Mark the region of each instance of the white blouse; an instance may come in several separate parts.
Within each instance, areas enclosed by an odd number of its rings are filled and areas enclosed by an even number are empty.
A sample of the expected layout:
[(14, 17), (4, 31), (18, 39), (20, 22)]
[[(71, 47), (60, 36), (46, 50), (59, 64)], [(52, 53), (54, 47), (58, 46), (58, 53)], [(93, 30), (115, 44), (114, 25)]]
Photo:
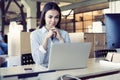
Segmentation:
[[(36, 64), (41, 64), (39, 65), (48, 64), (48, 59), (49, 57), (51, 44), (60, 43), (58, 39), (54, 38), (53, 39), (52, 41), (51, 38), (48, 40), (48, 43), (46, 51), (41, 45), (44, 39), (48, 32), (46, 28), (43, 26), (43, 27), (32, 32), (31, 33), (30, 37), (31, 45), (31, 50), (33, 59)], [(59, 31), (61, 35), (64, 40), (65, 43), (69, 43), (70, 41), (69, 35), (67, 31), (59, 29)]]

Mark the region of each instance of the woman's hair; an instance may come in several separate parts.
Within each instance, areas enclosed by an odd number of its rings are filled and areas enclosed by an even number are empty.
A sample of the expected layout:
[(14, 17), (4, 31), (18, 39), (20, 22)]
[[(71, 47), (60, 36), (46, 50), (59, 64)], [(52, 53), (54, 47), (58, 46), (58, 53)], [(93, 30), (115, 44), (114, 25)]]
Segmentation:
[(54, 2), (49, 2), (47, 3), (46, 3), (42, 11), (40, 20), (40, 24), (39, 28), (40, 28), (44, 26), (45, 26), (45, 15), (48, 10), (52, 10), (53, 9), (58, 11), (59, 13), (59, 20), (56, 26), (54, 27), (60, 28), (61, 15), (61, 11), (58, 5)]

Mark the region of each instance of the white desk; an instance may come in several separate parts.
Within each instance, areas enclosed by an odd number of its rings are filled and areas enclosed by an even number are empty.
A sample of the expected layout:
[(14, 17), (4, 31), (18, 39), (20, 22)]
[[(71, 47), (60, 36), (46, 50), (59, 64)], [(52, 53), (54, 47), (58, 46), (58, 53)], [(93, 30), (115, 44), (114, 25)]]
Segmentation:
[(57, 74), (61, 75), (65, 74), (69, 74), (83, 78), (87, 78), (96, 77), (100, 76), (105, 75), (116, 73), (120, 72), (120, 65), (114, 66), (116, 65), (108, 64), (110, 65), (106, 64), (107, 65), (103, 64), (100, 64), (99, 61), (93, 58), (91, 59), (89, 59), (88, 66), (87, 68), (83, 69), (77, 69), (71, 70), (57, 71)]
[(95, 78), (87, 79), (90, 80), (119, 80), (120, 78), (120, 73), (116, 74), (110, 75), (108, 76), (104, 76)]
[[(19, 66), (15, 67), (3, 68), (0, 69), (0, 76), (4, 77), (17, 76), (19, 77), (17, 78), (30, 77), (30, 76), (33, 77), (31, 76), (35, 77), (35, 76), (37, 77), (39, 73), (39, 77), (42, 78), (39, 80), (48, 80), (46, 79), (50, 80), (54, 80), (58, 79), (58, 77), (62, 76), (60, 75), (69, 74), (75, 76), (77, 76), (83, 79), (85, 79), (98, 76), (111, 74), (115, 73), (119, 73), (120, 71), (120, 65), (114, 66), (116, 65), (113, 65), (109, 64), (111, 65), (100, 64), (97, 59), (93, 58), (92, 58), (90, 59), (89, 59), (88, 63), (88, 67), (84, 69), (80, 69), (66, 70), (56, 71), (52, 71), (48, 73), (47, 74), (45, 70), (44, 72), (44, 68), (43, 70), (39, 65), (35, 65)], [(24, 69), (27, 68), (32, 68), (32, 71), (28, 70), (30, 71), (25, 71)], [(40, 72), (43, 71), (42, 73)]]

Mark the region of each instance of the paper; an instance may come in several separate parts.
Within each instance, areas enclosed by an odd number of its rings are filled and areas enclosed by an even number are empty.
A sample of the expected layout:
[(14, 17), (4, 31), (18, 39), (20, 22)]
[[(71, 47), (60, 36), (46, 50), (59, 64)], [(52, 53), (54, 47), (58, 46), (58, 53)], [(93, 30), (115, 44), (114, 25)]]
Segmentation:
[(104, 66), (110, 66), (108, 67), (112, 66), (116, 67), (120, 67), (120, 63), (118, 63), (110, 62), (105, 60), (101, 60), (98, 62)]
[(111, 61), (112, 61), (112, 58), (114, 53), (112, 52), (108, 52), (106, 58), (106, 60)]
[(113, 55), (113, 57), (112, 62), (116, 63), (120, 63), (120, 54), (117, 53)]

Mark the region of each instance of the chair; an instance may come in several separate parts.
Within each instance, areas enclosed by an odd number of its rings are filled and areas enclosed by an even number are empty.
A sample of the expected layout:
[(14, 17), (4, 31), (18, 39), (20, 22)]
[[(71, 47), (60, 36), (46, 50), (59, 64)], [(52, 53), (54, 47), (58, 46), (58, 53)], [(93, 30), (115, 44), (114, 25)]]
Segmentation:
[(26, 53), (28, 54), (22, 54), (21, 59), (21, 65), (25, 65), (34, 64), (35, 62), (33, 60), (31, 53)]
[(4, 67), (2, 66), (5, 61), (6, 60), (2, 57), (0, 57), (0, 67)]
[(71, 42), (84, 42), (84, 33), (80, 32), (81, 33), (69, 33), (69, 35)]
[(96, 50), (95, 53), (95, 58), (102, 57), (106, 57), (107, 53), (110, 52), (117, 52), (117, 50), (115, 49), (103, 49), (101, 50)]

